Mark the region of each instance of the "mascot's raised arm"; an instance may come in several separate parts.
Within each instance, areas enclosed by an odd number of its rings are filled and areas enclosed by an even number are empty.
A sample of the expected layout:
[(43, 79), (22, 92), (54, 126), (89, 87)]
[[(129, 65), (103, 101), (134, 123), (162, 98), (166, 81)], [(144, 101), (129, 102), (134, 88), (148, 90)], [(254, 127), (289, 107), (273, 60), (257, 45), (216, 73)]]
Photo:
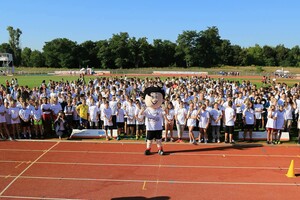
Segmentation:
[(165, 93), (163, 89), (159, 87), (149, 87), (145, 89), (144, 94), (145, 103), (146, 107), (145, 107), (141, 110), (141, 114), (145, 114), (145, 122), (147, 133), (146, 140), (147, 138), (147, 144), (146, 148), (145, 155), (150, 155), (151, 153), (151, 146), (153, 139), (155, 139), (157, 144), (158, 152), (159, 155), (164, 155), (164, 153), (162, 145), (162, 138), (163, 116), (163, 112), (164, 112), (161, 106), (164, 100)]

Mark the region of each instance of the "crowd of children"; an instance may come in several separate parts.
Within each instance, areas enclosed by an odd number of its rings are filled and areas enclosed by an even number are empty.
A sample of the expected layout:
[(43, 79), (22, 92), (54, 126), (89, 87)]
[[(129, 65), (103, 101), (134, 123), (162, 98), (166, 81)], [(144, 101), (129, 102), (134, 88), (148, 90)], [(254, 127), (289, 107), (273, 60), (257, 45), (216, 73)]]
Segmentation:
[[(164, 120), (162, 125), (165, 131), (164, 141), (183, 142), (183, 132), (187, 129), (190, 143), (222, 142), (221, 131), (225, 133), (224, 143), (234, 143), (234, 133), (238, 128), (245, 132), (242, 140), (246, 140), (247, 133), (252, 142), (252, 131), (267, 131), (267, 144), (280, 143), (281, 132), (285, 130), (289, 132), (293, 126), (300, 128), (299, 112), (300, 108), (300, 83), (289, 86), (284, 83), (275, 82), (271, 84), (263, 84), (260, 88), (248, 81), (239, 82), (222, 79), (214, 79), (207, 77), (171, 77), (164, 79), (158, 77), (141, 79), (136, 77), (130, 78), (122, 77), (94, 77), (87, 81), (82, 77), (76, 81), (67, 80), (43, 82), (35, 87), (31, 88), (19, 85), (17, 79), (7, 80), (0, 88), (0, 126), (2, 139), (42, 138), (53, 137), (54, 132), (60, 138), (69, 136), (74, 128), (105, 129), (107, 141), (111, 139), (113, 130), (117, 130), (117, 141), (125, 135), (134, 137), (138, 139), (145, 135), (145, 116), (141, 111), (144, 105), (143, 92), (149, 86), (162, 87), (166, 94), (162, 108), (164, 112)], [(173, 134), (176, 129), (177, 135)]]

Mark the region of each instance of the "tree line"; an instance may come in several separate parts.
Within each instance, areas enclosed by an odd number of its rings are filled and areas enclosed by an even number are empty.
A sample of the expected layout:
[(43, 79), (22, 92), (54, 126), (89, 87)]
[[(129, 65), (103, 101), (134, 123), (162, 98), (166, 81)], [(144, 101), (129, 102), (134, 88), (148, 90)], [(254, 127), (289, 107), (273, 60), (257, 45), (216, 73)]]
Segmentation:
[(117, 34), (113, 34), (111, 38), (103, 40), (95, 41), (88, 40), (80, 44), (66, 38), (57, 38), (44, 44), (42, 51), (32, 50), (30, 47), (20, 48), (20, 38), (22, 31), (9, 26), (7, 29), (10, 38), (8, 42), (0, 44), (0, 52), (12, 53), (14, 57), (14, 62), (15, 66), (34, 67), (77, 68), (87, 66), (102, 69), (133, 68), (158, 67), (188, 67), (192, 66), (209, 67), (228, 65), (233, 66), (248, 66), (252, 65), (261, 66), (289, 66), (300, 67), (300, 49), (298, 45), (291, 48), (288, 48), (281, 44), (274, 47), (266, 45), (264, 46), (257, 45), (250, 47), (242, 47), (238, 45), (231, 44), (230, 40), (220, 38), (218, 27), (213, 26), (201, 31), (184, 31), (178, 35), (176, 43), (169, 40), (155, 39), (150, 44), (146, 37), (138, 38), (129, 36), (128, 32), (122, 32)]

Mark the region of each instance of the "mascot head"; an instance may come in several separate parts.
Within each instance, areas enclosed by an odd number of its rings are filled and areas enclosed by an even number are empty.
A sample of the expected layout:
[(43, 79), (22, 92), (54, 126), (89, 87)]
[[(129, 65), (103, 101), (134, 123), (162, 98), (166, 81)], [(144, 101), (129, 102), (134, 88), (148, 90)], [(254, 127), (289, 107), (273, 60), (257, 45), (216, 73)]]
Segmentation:
[(152, 107), (150, 108), (156, 109), (160, 107), (162, 105), (165, 94), (164, 90), (162, 88), (158, 87), (149, 87), (145, 89), (144, 94), (145, 103), (147, 107)]

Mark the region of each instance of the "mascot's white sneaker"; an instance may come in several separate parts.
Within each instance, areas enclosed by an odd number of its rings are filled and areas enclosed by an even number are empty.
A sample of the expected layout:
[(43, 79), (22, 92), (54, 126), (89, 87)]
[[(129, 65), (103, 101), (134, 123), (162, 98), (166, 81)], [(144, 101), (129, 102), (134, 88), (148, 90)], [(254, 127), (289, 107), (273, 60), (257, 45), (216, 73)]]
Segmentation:
[(159, 150), (158, 153), (160, 155), (164, 155), (164, 151), (163, 150)]

